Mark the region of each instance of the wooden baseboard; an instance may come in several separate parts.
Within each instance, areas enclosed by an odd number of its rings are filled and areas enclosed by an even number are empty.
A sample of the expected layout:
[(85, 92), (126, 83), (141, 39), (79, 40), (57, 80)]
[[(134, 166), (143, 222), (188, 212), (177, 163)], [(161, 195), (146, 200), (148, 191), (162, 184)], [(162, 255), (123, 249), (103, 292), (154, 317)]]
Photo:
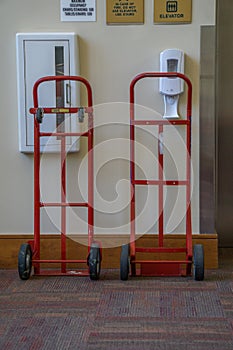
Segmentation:
[[(0, 235), (0, 269), (13, 269), (17, 268), (18, 252), (21, 244), (33, 239), (33, 236), (29, 235)], [(95, 236), (96, 240), (101, 242), (103, 246), (103, 253), (102, 268), (119, 268), (121, 245), (127, 242), (129, 235), (105, 235), (97, 234)], [(218, 268), (218, 238), (217, 234), (193, 234), (193, 244), (203, 244), (205, 255), (205, 269), (214, 269)], [(60, 259), (60, 235), (49, 235), (41, 235), (41, 259)], [(67, 259), (85, 259), (87, 255), (86, 236), (82, 235), (77, 235), (67, 239)], [(185, 247), (185, 235), (179, 234), (169, 234), (164, 236), (165, 247)], [(147, 234), (137, 239), (137, 245), (143, 247), (153, 247), (157, 245), (158, 237), (159, 236)], [(168, 258), (174, 259), (171, 253)], [(166, 253), (161, 258), (166, 259)]]

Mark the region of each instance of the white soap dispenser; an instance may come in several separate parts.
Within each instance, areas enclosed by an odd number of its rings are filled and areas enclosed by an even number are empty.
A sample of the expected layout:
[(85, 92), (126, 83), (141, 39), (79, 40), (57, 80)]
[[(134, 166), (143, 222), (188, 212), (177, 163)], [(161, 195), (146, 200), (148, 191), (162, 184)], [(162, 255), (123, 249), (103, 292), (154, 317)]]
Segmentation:
[[(184, 83), (183, 79), (171, 77), (171, 78), (164, 77), (160, 78), (159, 89), (160, 93), (164, 96), (164, 101), (165, 109), (163, 118), (170, 119), (179, 118), (178, 111), (178, 106), (179, 96), (184, 90)], [(177, 49), (166, 49), (160, 53), (160, 72), (173, 72), (184, 73), (184, 51)]]

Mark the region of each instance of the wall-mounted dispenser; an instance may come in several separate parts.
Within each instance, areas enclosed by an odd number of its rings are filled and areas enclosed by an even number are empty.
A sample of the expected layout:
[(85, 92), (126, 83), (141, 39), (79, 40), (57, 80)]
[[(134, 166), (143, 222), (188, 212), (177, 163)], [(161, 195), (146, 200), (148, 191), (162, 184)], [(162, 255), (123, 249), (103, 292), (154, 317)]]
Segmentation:
[[(33, 152), (34, 147), (33, 132), (33, 117), (29, 112), (29, 108), (33, 106), (33, 86), (36, 80), (44, 76), (65, 75), (79, 75), (78, 37), (73, 33), (18, 33), (16, 36), (17, 60), (18, 109), (19, 141), (19, 150), (22, 152)], [(63, 82), (59, 85), (53, 82), (42, 84), (40, 91), (39, 105), (45, 107), (65, 107), (80, 106), (79, 99), (80, 99), (79, 86), (73, 82)], [(75, 118), (71, 118), (68, 114), (55, 114), (44, 118), (41, 128), (42, 132), (54, 132), (58, 126), (65, 128), (66, 132), (79, 132), (79, 124)], [(55, 137), (49, 138), (45, 137), (41, 139), (41, 150), (45, 152), (55, 152), (60, 150), (60, 141)], [(79, 148), (79, 140), (75, 140), (71, 137), (66, 137), (67, 147), (68, 151), (77, 151)]]
[[(159, 89), (160, 93), (164, 96), (164, 101), (165, 109), (163, 118), (179, 118), (178, 111), (178, 106), (179, 96), (184, 90), (184, 81), (179, 78), (160, 78)], [(160, 72), (175, 72), (184, 73), (184, 52), (178, 49), (168, 49), (161, 52), (160, 57)]]

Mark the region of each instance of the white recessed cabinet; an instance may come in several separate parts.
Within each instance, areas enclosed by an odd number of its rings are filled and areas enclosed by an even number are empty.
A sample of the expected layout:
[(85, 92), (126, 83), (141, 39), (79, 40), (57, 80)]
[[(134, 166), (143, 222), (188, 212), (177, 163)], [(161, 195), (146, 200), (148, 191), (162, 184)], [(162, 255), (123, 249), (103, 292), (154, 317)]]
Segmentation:
[[(40, 78), (46, 76), (69, 75), (79, 75), (79, 64), (78, 41), (77, 35), (73, 33), (18, 33), (16, 37), (17, 63), (18, 110), (19, 142), (19, 152), (33, 152), (34, 148), (34, 117), (28, 112), (33, 105), (33, 87), (35, 82)], [(80, 98), (79, 85), (75, 81), (43, 82), (38, 88), (39, 107), (75, 107), (80, 105)], [(65, 132), (79, 132), (79, 124), (77, 120), (73, 115), (65, 114), (47, 114), (43, 119), (41, 126), (41, 132), (55, 132), (58, 127)], [(41, 137), (41, 151), (46, 152), (58, 152), (60, 149), (60, 140), (56, 137)], [(77, 151), (79, 148), (79, 139), (72, 137), (66, 137), (67, 151)]]

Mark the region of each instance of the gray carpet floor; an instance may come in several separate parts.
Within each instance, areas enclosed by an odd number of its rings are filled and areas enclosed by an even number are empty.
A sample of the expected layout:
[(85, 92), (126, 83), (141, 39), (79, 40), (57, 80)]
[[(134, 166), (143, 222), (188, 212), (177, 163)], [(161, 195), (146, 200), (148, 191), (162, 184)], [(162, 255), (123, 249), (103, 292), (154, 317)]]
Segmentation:
[(204, 281), (198, 282), (188, 277), (131, 278), (124, 282), (119, 280), (119, 270), (102, 270), (100, 281), (92, 281), (87, 277), (32, 277), (26, 281), (19, 280), (17, 270), (0, 270), (0, 350), (78, 349), (83, 350), (187, 350), (233, 350), (233, 258), (229, 255), (226, 260), (221, 259), (219, 270), (207, 270)]

